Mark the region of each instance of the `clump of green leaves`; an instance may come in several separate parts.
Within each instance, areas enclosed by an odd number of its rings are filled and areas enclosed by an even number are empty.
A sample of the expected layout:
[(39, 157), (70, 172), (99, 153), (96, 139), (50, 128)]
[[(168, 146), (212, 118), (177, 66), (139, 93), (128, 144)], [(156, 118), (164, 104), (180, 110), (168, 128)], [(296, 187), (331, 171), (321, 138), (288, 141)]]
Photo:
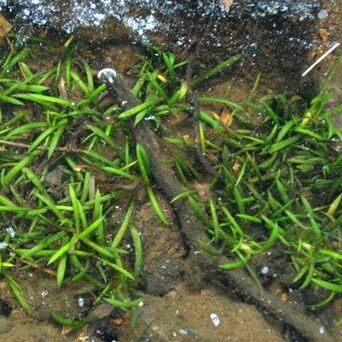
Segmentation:
[[(263, 97), (256, 101), (252, 101), (259, 78), (245, 103), (237, 103), (229, 99), (203, 95), (198, 97), (200, 122), (197, 130), (200, 152), (212, 158), (217, 177), (212, 183), (211, 190), (214, 195), (204, 203), (197, 190), (191, 186), (193, 181), (203, 181), (203, 175), (193, 162), (178, 153), (175, 159), (175, 169), (179, 178), (188, 189), (173, 200), (188, 198), (189, 204), (207, 227), (213, 246), (204, 247), (212, 251), (214, 245), (219, 251), (237, 257), (232, 263), (221, 265), (223, 269), (246, 267), (258, 283), (258, 278), (252, 267), (256, 256), (264, 255), (273, 250), (281, 251), (295, 270), (293, 285), (302, 288), (321, 288), (327, 292), (327, 299), (320, 304), (325, 304), (342, 291), (341, 261), (342, 191), (342, 158), (339, 152), (342, 134), (332, 123), (332, 118), (338, 109), (326, 107), (330, 96), (323, 91), (307, 105), (299, 96), (273, 95)], [(240, 56), (233, 56), (202, 75), (195, 76), (191, 85), (177, 81), (185, 74), (181, 63), (177, 63), (173, 55), (152, 47), (153, 57), (140, 65), (140, 77), (134, 89), (135, 95), (147, 100), (143, 104), (128, 111), (129, 116), (136, 115), (136, 124), (148, 113), (155, 115), (160, 123), (161, 113), (168, 114), (191, 110), (186, 97), (186, 92), (220, 73), (239, 60)], [(194, 146), (177, 137), (169, 136), (164, 140), (187, 149)], [(207, 109), (213, 105), (225, 108), (226, 115), (214, 115)], [(171, 101), (176, 96), (177, 102)]]
[[(195, 77), (191, 85), (183, 80), (185, 62), (179, 62), (172, 53), (166, 53), (150, 46), (151, 57), (141, 59), (137, 67), (138, 78), (131, 92), (142, 101), (136, 106), (122, 111), (117, 104), (103, 108), (101, 98), (105, 93), (105, 85), (98, 85), (87, 62), (81, 58), (73, 59), (68, 41), (63, 55), (55, 66), (45, 71), (34, 71), (26, 61), (31, 52), (27, 49), (3, 59), (0, 75), (0, 162), (2, 166), (0, 177), (0, 213), (2, 220), (0, 259), (0, 272), (25, 310), (30, 311), (19, 285), (10, 272), (14, 266), (47, 265), (55, 274), (58, 287), (69, 281), (87, 280), (92, 286), (92, 293), (97, 301), (103, 299), (114, 306), (126, 309), (137, 305), (141, 299), (131, 299), (130, 290), (136, 282), (142, 267), (142, 247), (138, 231), (131, 225), (135, 207), (134, 190), (139, 183), (145, 187), (148, 198), (158, 218), (165, 224), (169, 223), (155, 195), (148, 154), (142, 145), (132, 146), (125, 121), (130, 118), (137, 125), (143, 120), (153, 121), (159, 128), (164, 116), (191, 112), (192, 107), (187, 98), (188, 91), (220, 73), (237, 61), (239, 56), (232, 57), (202, 75)], [(211, 196), (201, 196), (193, 181), (203, 182), (205, 176), (191, 159), (177, 152), (174, 163), (176, 173), (187, 189), (173, 200), (186, 199), (207, 228), (212, 244), (202, 247), (213, 253), (223, 253), (236, 259), (220, 267), (227, 270), (244, 266), (259, 283), (252, 266), (258, 257), (274, 250), (283, 254), (296, 271), (292, 281), (301, 288), (320, 288), (327, 292), (327, 298), (317, 306), (326, 304), (341, 292), (342, 158), (339, 151), (342, 135), (332, 124), (331, 117), (336, 110), (325, 107), (329, 96), (320, 93), (308, 106), (300, 98), (281, 95), (269, 96), (253, 102), (251, 95), (245, 103), (237, 103), (226, 98), (198, 96), (200, 122), (197, 131), (200, 151), (212, 161), (217, 177), (209, 183)], [(170, 134), (164, 140), (186, 150), (195, 144)], [(85, 323), (54, 315), (58, 322), (80, 328)], [(228, 112), (220, 117), (207, 110), (212, 105), (224, 107)], [(120, 224), (113, 224), (112, 216), (116, 216), (118, 207), (124, 207), (124, 214), (120, 216)], [(134, 252), (127, 250), (125, 239), (133, 240)], [(11, 231), (10, 227), (15, 227), (15, 237)], [(134, 263), (127, 262), (133, 257)]]
[[(280, 95), (263, 97), (259, 102), (247, 102), (237, 107), (225, 99), (202, 98), (202, 102), (214, 102), (223, 104), (231, 109), (231, 115), (237, 120), (237, 128), (233, 130), (219, 121), (222, 127), (207, 124), (206, 129), (215, 131), (216, 139), (203, 139), (206, 153), (219, 161), (215, 166), (218, 176), (212, 188), (217, 199), (209, 199), (204, 207), (196, 193), (185, 193), (196, 214), (206, 225), (215, 247), (231, 257), (235, 256), (235, 261), (220, 266), (227, 270), (241, 267), (245, 267), (257, 278), (250, 266), (254, 264), (255, 257), (274, 250), (280, 251), (287, 256), (296, 272), (292, 286), (298, 285), (301, 289), (318, 287), (327, 291), (327, 299), (320, 304), (325, 304), (342, 291), (342, 265), (341, 242), (342, 210), (342, 157), (339, 151), (341, 145), (342, 133), (332, 124), (332, 117), (336, 110), (325, 106), (330, 97), (326, 94), (320, 94), (307, 106), (301, 98)], [(175, 160), (179, 177), (189, 186), (189, 174), (187, 165)]]
[[(86, 280), (91, 286), (91, 294), (98, 301), (103, 299), (120, 308), (134, 307), (141, 299), (130, 300), (130, 292), (138, 277), (142, 266), (142, 249), (139, 234), (131, 224), (134, 208), (134, 200), (124, 188), (134, 189), (139, 178), (135, 169), (136, 162), (128, 140), (122, 137), (120, 126), (116, 121), (107, 119), (118, 109), (116, 105), (106, 108), (102, 108), (100, 96), (105, 90), (105, 85), (97, 83), (87, 62), (82, 59), (74, 59), (67, 49), (57, 65), (45, 71), (33, 70), (26, 62), (31, 52), (27, 49), (17, 53), (12, 52), (1, 64), (0, 81), (0, 161), (1, 165), (0, 182), (1, 247), (0, 252), (0, 273), (4, 276), (17, 299), (26, 311), (30, 310), (19, 284), (11, 273), (12, 268), (45, 265), (55, 275), (59, 288), (65, 283)], [(132, 251), (126, 247), (127, 239), (134, 241)], [(112, 223), (114, 215), (121, 223)], [(123, 215), (118, 215), (118, 209), (123, 210)], [(130, 260), (133, 256), (133, 266)]]

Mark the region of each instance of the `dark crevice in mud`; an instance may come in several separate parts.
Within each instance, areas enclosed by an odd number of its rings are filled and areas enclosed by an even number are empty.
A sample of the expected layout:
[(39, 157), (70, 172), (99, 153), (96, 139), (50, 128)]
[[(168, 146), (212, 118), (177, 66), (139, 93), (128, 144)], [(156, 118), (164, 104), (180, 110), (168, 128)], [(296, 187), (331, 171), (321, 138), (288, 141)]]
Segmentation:
[(94, 341), (111, 342), (115, 341), (119, 341), (118, 333), (110, 323), (106, 319), (102, 319), (95, 322), (90, 325), (89, 330), (89, 338)]
[(11, 305), (4, 300), (0, 298), (0, 316), (4, 316), (8, 317), (11, 313), (12, 310)]

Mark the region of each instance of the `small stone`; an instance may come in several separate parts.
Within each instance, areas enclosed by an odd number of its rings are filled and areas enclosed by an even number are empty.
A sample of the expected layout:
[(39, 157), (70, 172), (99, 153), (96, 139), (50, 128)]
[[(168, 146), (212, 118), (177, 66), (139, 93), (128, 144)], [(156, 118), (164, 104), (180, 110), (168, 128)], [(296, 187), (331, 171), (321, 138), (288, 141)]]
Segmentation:
[(177, 296), (177, 292), (174, 290), (173, 290), (169, 292), (165, 295), (165, 297), (172, 298), (176, 298)]
[(43, 290), (41, 294), (42, 298), (45, 298), (49, 293), (49, 291), (47, 290)]
[(103, 303), (91, 310), (91, 311), (88, 315), (87, 319), (92, 320), (99, 320), (107, 317), (113, 312), (114, 308), (113, 306), (107, 303)]
[(188, 335), (188, 331), (185, 329), (179, 329), (179, 334), (182, 336), (187, 336)]
[(115, 78), (117, 77), (117, 73), (114, 69), (110, 68), (104, 68), (98, 72), (98, 78), (101, 82), (106, 83), (106, 82), (111, 83), (113, 83)]
[(85, 304), (84, 298), (80, 297), (78, 299), (78, 306), (82, 308), (86, 305)]
[(16, 233), (13, 227), (11, 226), (10, 226), (6, 228), (6, 232), (10, 235), (11, 238), (14, 238), (16, 234)]
[(217, 327), (220, 325), (220, 319), (216, 313), (211, 313), (210, 316), (210, 318), (214, 326)]
[(233, 3), (233, 0), (222, 0), (220, 1), (220, 5), (222, 9), (222, 10), (227, 11), (229, 10)]
[(113, 324), (117, 326), (121, 326), (123, 323), (125, 321), (121, 318), (117, 318), (112, 320)]
[(265, 266), (263, 266), (260, 271), (261, 274), (263, 275), (267, 275), (269, 272), (269, 267)]
[(324, 334), (326, 331), (324, 327), (322, 325), (319, 329), (320, 334)]
[(323, 20), (327, 18), (329, 14), (328, 15), (328, 11), (324, 9), (322, 9), (318, 12), (317, 17), (318, 19)]

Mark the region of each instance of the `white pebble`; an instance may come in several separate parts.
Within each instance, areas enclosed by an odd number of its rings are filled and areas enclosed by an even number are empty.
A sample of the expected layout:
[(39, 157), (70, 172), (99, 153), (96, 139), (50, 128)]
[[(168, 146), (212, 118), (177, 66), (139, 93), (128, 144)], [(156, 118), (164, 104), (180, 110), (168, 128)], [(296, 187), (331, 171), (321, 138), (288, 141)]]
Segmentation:
[(184, 329), (179, 329), (179, 334), (182, 336), (187, 336), (188, 335), (188, 331)]
[(318, 13), (317, 15), (318, 19), (323, 20), (327, 18), (328, 16), (329, 15), (327, 10), (323, 9), (321, 9)]
[(325, 329), (322, 325), (319, 329), (320, 334), (324, 334), (325, 333)]
[(216, 313), (211, 313), (210, 316), (210, 318), (214, 326), (217, 327), (220, 325), (220, 319)]
[(104, 68), (98, 72), (98, 79), (102, 82), (106, 82), (113, 83), (115, 78), (116, 78), (117, 74), (117, 73), (114, 69), (110, 68)]
[(262, 275), (267, 275), (269, 272), (269, 267), (265, 266), (263, 266), (260, 271)]
[(78, 299), (78, 306), (82, 308), (84, 307), (85, 303), (84, 298), (80, 297)]

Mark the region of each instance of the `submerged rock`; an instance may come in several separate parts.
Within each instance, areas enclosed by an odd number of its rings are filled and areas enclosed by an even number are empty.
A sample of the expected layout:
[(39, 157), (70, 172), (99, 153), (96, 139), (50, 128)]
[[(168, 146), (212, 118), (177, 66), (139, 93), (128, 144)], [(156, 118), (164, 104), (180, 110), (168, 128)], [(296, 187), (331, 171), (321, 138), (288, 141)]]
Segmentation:
[(39, 0), (0, 0), (0, 8), (17, 21), (28, 21), (34, 25), (47, 27), (70, 34), (86, 28), (93, 40), (117, 38), (117, 27), (119, 23), (130, 30), (132, 41), (158, 41), (171, 47), (187, 49), (196, 41), (202, 37), (203, 31), (207, 30), (206, 42), (211, 48), (225, 51), (238, 52), (244, 51), (253, 55), (265, 46), (273, 50), (277, 47), (282, 51), (285, 59), (284, 49), (298, 50), (296, 55), (304, 51), (312, 45), (312, 31), (317, 15), (321, 9), (319, 0), (310, 0), (254, 1), (249, 0), (231, 1), (212, 1), (208, 0), (188, 1), (142, 0), (77, 0), (73, 1)]
[[(262, 72), (267, 78), (286, 86), (293, 90), (299, 89), (309, 98), (315, 90), (311, 79), (312, 75), (303, 81), (300, 74), (312, 63), (313, 50), (322, 43), (318, 32), (322, 23), (322, 10), (329, 14), (329, 19), (332, 11), (323, 6), (326, 1), (314, 0), (189, 0), (178, 1), (162, 0), (78, 0), (73, 1), (55, 0), (0, 0), (0, 8), (20, 27), (24, 27), (28, 23), (36, 28), (46, 28), (55, 33), (68, 35), (77, 34), (86, 44), (99, 45), (111, 42), (130, 42), (138, 45), (149, 42), (174, 51), (184, 58), (194, 53), (199, 44), (196, 56), (199, 62), (214, 64), (223, 59), (238, 53), (243, 55), (240, 65), (240, 71), (244, 77), (254, 79), (257, 72)], [(337, 5), (331, 0), (328, 5), (332, 8)]]

